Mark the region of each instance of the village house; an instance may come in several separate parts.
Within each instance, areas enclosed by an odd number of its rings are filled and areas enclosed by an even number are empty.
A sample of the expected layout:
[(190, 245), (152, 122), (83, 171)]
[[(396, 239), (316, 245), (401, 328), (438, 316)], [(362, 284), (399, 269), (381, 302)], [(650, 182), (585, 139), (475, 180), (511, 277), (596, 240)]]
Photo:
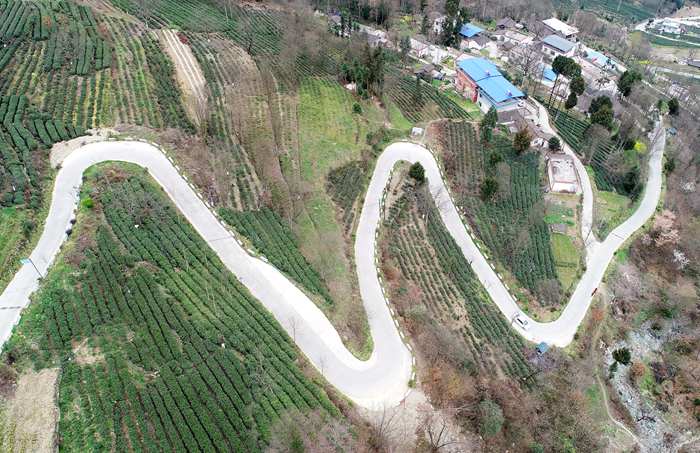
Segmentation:
[(576, 45), (573, 43), (556, 35), (548, 35), (543, 41), (543, 51), (544, 53), (553, 57), (560, 56), (558, 55), (569, 57), (573, 56)]
[(478, 45), (476, 43), (478, 37), (482, 36), (484, 30), (469, 23), (464, 25), (459, 33), (463, 36), (463, 40), (460, 45), (460, 49), (465, 49), (472, 48), (476, 49)]
[(548, 154), (545, 158), (546, 162), (547, 171), (549, 178), (549, 189), (553, 192), (558, 192), (577, 193), (579, 186), (579, 178), (575, 166), (573, 157), (565, 154)]
[(432, 29), (435, 34), (442, 34), (443, 29), (443, 25), (446, 19), (446, 15), (435, 12), (431, 12), (428, 17), (429, 23)]
[(559, 36), (567, 40), (574, 42), (576, 41), (579, 30), (555, 18), (551, 18), (542, 21), (542, 23), (547, 30), (552, 34)]
[(508, 42), (512, 42), (517, 45), (526, 44), (533, 42), (534, 37), (528, 34), (523, 33), (513, 30), (506, 30), (503, 35), (503, 40)]
[(523, 93), (502, 76), (494, 64), (482, 58), (470, 58), (457, 63), (458, 70), (455, 84), (467, 97), (478, 105), (483, 112), (487, 112), (492, 105), (499, 112), (517, 108), (519, 103), (523, 101), (524, 97)]
[(421, 35), (419, 35), (410, 38), (411, 51), (410, 52), (419, 58), (424, 57), (428, 53), (429, 49), (429, 45), (425, 36)]
[(508, 126), (509, 133), (514, 134), (523, 129), (527, 129), (531, 137), (532, 137), (530, 145), (531, 148), (547, 148), (549, 140), (553, 135), (546, 132), (536, 125), (533, 121), (520, 116), (514, 120), (513, 124)]
[(507, 30), (512, 28), (516, 26), (517, 22), (509, 17), (506, 17), (497, 22), (496, 26), (498, 30), (499, 29)]
[(661, 24), (660, 30), (667, 33), (680, 34), (685, 34), (686, 30), (685, 26), (679, 22), (669, 19), (664, 19)]

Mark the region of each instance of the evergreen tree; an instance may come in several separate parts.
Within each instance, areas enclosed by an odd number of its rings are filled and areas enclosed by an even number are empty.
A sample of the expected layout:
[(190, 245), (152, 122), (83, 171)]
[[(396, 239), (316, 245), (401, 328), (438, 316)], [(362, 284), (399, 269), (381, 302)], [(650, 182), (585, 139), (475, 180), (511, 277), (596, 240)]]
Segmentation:
[(498, 404), (488, 401), (484, 401), (477, 406), (479, 424), (478, 422), (478, 431), (486, 438), (495, 436), (501, 429), (504, 419), (502, 409)]
[(529, 132), (527, 128), (523, 128), (516, 133), (513, 140), (513, 148), (518, 156), (530, 149), (533, 137)]
[(416, 83), (413, 94), (412, 99), (414, 105), (418, 106), (422, 105), (423, 100), (422, 99), (422, 91), (420, 77), (416, 77)]
[(409, 171), (409, 177), (414, 178), (420, 185), (426, 180), (425, 175), (425, 169), (418, 161), (410, 166)]
[(678, 115), (680, 111), (680, 102), (678, 98), (674, 97), (668, 103), (669, 109), (669, 113), (674, 116)]
[(422, 20), (421, 27), (421, 33), (422, 35), (426, 35), (428, 34), (429, 26), (428, 15), (424, 15)]

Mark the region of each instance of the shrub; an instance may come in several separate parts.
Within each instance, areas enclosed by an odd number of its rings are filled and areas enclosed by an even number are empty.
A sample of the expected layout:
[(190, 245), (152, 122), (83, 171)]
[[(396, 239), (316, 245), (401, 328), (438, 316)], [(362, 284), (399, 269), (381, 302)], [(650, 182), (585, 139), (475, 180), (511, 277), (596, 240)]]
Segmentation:
[(500, 184), (498, 180), (494, 178), (490, 177), (484, 179), (481, 184), (480, 188), (481, 196), (482, 200), (486, 201), (493, 197), (498, 191), (500, 188)]
[(496, 151), (495, 151), (490, 154), (489, 159), (489, 166), (494, 167), (500, 163), (503, 162), (503, 156), (500, 152)]
[(35, 227), (35, 224), (32, 222), (28, 220), (24, 222), (23, 231), (25, 237), (28, 238)]
[(631, 360), (631, 354), (628, 348), (625, 347), (615, 350), (612, 355), (614, 360), (619, 363), (626, 366), (630, 364)]
[(352, 108), (352, 112), (356, 114), (360, 114), (362, 113), (362, 109), (360, 104), (358, 103), (354, 103)]
[(668, 102), (669, 112), (672, 116), (677, 116), (680, 111), (680, 104), (679, 100), (675, 97)]
[(552, 137), (549, 141), (549, 149), (553, 151), (559, 150), (561, 146), (559, 138), (555, 136), (556, 137)]
[(492, 437), (498, 433), (504, 420), (502, 410), (498, 404), (488, 401), (484, 401), (478, 405), (478, 418), (479, 422), (478, 429), (481, 434), (485, 437)]
[(81, 205), (89, 209), (93, 209), (94, 207), (94, 201), (92, 198), (88, 197), (81, 201)]
[(423, 183), (425, 180), (425, 169), (419, 162), (415, 162), (417, 163), (412, 164), (409, 170), (409, 176), (414, 179), (419, 183)]

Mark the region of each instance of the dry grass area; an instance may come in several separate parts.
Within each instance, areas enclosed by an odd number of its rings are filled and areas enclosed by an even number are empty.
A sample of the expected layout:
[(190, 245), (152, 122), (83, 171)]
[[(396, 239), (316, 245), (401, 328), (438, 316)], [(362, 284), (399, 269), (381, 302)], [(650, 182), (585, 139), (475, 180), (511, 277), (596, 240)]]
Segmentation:
[(48, 453), (56, 451), (57, 434), (56, 429), (58, 419), (60, 415), (56, 403), (56, 387), (59, 370), (55, 369), (45, 369), (39, 372), (29, 371), (19, 377), (14, 395), (6, 400), (2, 406), (2, 416), (0, 420), (0, 451), (4, 452), (21, 453)]

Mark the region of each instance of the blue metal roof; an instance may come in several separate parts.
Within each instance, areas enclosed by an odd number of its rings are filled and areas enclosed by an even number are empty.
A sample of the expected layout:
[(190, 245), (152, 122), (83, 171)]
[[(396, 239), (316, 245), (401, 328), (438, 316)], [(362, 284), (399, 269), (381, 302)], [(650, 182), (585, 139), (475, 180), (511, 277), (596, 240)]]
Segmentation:
[(587, 58), (593, 63), (597, 65), (602, 67), (609, 63), (615, 66), (615, 62), (608, 57), (596, 51), (592, 51), (587, 54)]
[(524, 97), (523, 93), (502, 76), (494, 64), (482, 58), (472, 58), (458, 62), (458, 66), (466, 73), (468, 77), (475, 81), (479, 88), (487, 95), (497, 103), (500, 103), (512, 98)]
[(554, 48), (559, 50), (563, 53), (567, 53), (574, 48), (575, 44), (567, 40), (556, 35), (549, 35), (542, 41), (546, 44)]
[(546, 342), (542, 342), (535, 348), (539, 351), (538, 352), (542, 353), (548, 350), (549, 348), (549, 347)]
[(460, 32), (460, 34), (461, 34), (467, 38), (470, 38), (480, 33), (484, 32), (484, 30), (469, 23), (468, 24), (464, 24)]

